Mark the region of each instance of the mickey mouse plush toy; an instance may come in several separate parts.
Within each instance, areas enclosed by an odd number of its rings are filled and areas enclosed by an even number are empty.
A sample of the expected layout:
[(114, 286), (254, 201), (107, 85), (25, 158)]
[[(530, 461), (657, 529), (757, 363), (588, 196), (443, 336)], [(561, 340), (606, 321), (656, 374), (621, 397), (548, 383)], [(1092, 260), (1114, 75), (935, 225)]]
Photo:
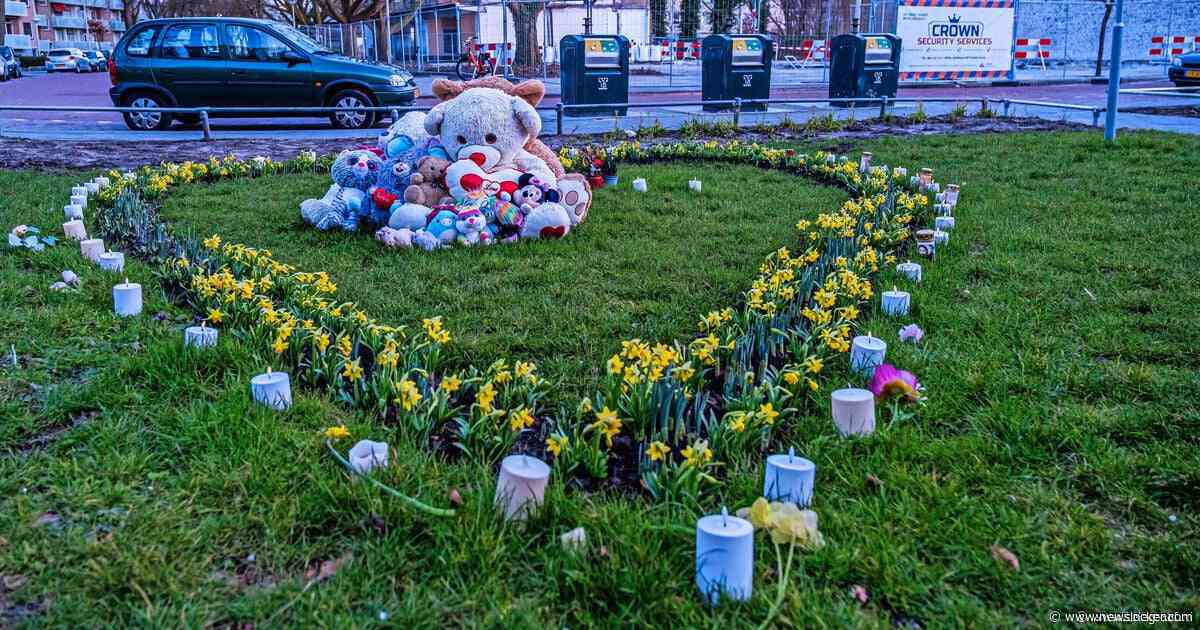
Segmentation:
[(517, 188), (511, 195), (511, 201), (526, 213), (544, 202), (559, 202), (559, 194), (557, 190), (551, 189), (535, 176), (529, 173), (525, 173), (518, 178)]

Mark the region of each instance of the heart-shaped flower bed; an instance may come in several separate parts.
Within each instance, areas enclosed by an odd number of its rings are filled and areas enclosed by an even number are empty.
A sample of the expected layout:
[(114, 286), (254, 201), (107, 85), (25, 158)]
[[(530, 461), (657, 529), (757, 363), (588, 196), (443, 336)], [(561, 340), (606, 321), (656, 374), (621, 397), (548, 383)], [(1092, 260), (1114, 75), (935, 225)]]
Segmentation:
[(288, 162), (215, 160), (202, 164), (167, 165), (122, 175), (100, 195), (97, 233), (137, 255), (157, 261), (164, 287), (210, 321), (260, 350), (265, 364), (289, 371), (304, 386), (326, 389), (351, 406), (369, 410), (395, 424), (405, 437), (491, 463), (513, 450), (522, 436), (519, 450), (552, 458), (559, 472), (588, 482), (613, 477), (622, 484), (637, 481), (658, 499), (693, 499), (704, 485), (715, 482), (717, 462), (760, 451), (786, 419), (813, 405), (825, 364), (843, 360), (859, 313), (872, 305), (873, 278), (907, 240), (913, 226), (931, 223), (935, 183), (912, 179), (901, 169), (871, 168), (831, 155), (808, 155), (736, 142), (642, 146), (629, 143), (591, 150), (619, 163), (695, 160), (757, 165), (844, 187), (852, 196), (840, 209), (797, 223), (797, 241), (768, 255), (740, 303), (700, 314), (701, 336), (663, 344), (631, 339), (605, 363), (601, 384), (580, 402), (565, 408), (546, 404), (555, 397), (533, 363), (510, 359), (479, 367), (448, 359), (453, 335), (435, 315), (409, 327), (377, 322), (355, 304), (340, 300), (333, 277), (297, 269), (264, 251), (212, 237), (199, 241), (175, 235), (158, 217), (154, 203), (172, 184), (327, 169), (331, 158), (306, 154)]

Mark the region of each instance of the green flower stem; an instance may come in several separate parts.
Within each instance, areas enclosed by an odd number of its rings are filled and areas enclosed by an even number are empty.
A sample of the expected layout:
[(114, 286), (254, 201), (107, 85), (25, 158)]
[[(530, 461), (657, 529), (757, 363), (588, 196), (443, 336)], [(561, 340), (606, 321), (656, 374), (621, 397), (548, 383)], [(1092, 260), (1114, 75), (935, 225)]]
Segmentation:
[(777, 557), (777, 568), (780, 576), (777, 595), (765, 618), (759, 626), (757, 630), (764, 630), (778, 612), (783, 603), (788, 583), (789, 574), (792, 563), (795, 546), (794, 541), (789, 544), (789, 550), (786, 565), (783, 564), (783, 558), (779, 543), (774, 544)]
[(375, 479), (356, 470), (351, 465), (333, 446), (331, 441), (327, 439), (325, 443), (328, 450), (341, 465), (349, 472), (365, 480), (387, 493), (405, 502), (410, 506), (418, 510), (434, 516), (445, 517), (451, 517), (456, 515), (456, 511), (452, 509), (446, 509), (433, 507), (414, 498), (410, 497), (387, 485), (380, 482)]

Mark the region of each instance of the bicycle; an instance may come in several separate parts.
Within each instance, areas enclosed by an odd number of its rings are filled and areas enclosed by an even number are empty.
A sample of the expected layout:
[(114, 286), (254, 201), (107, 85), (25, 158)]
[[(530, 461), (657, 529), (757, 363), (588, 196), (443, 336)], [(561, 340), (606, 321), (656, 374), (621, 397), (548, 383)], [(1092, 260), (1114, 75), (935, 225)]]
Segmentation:
[(476, 42), (476, 37), (470, 37), (464, 45), (464, 51), (458, 60), (455, 67), (456, 73), (460, 80), (467, 81), (483, 76), (499, 74), (503, 77), (505, 73), (498, 64), (498, 58), (480, 49)]

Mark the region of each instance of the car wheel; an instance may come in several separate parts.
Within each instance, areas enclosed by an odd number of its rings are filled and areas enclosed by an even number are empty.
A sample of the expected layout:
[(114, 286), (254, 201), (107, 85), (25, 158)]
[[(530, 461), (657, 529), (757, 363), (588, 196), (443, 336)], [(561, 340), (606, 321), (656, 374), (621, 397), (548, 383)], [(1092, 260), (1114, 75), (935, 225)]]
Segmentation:
[(364, 108), (372, 107), (373, 103), (367, 95), (357, 90), (347, 90), (339, 91), (331, 100), (330, 105), (339, 109), (329, 116), (333, 126), (342, 129), (363, 129), (372, 127), (377, 119), (377, 113), (370, 111), (364, 111)]
[(127, 126), (132, 130), (139, 131), (162, 130), (169, 128), (172, 120), (171, 114), (153, 110), (164, 107), (160, 96), (142, 93), (125, 98), (125, 106), (143, 111), (124, 112), (123, 117)]

